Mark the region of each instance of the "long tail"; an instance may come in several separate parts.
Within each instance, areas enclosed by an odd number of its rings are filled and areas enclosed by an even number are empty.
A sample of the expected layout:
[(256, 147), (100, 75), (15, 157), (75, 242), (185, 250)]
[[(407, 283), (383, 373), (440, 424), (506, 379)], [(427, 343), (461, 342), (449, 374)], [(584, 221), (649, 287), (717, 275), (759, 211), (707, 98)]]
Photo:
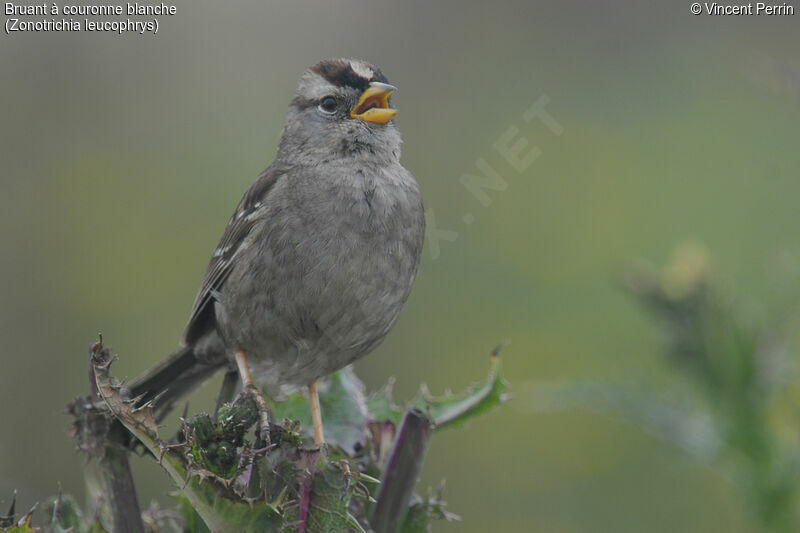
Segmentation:
[(210, 358), (205, 357), (201, 358), (197, 357), (194, 346), (186, 346), (174, 352), (153, 366), (142, 375), (131, 381), (126, 386), (129, 397), (134, 398), (142, 397), (138, 402), (142, 404), (157, 398), (155, 404), (156, 418), (160, 421), (169, 413), (175, 404), (209, 379), (219, 370), (227, 364), (223, 354), (218, 357)]

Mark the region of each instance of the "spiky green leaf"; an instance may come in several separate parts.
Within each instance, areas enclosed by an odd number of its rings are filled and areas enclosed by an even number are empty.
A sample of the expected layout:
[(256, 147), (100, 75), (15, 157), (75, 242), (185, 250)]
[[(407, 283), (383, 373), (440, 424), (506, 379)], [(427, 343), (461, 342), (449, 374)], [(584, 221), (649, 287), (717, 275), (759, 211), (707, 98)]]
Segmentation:
[[(434, 396), (423, 386), (411, 402), (410, 406), (416, 407), (425, 412), (433, 419), (437, 429), (459, 426), (468, 420), (501, 404), (508, 398), (508, 385), (502, 374), (501, 358), (492, 354), (488, 379), (481, 385), (471, 387), (462, 393)], [(369, 399), (367, 405), (372, 420), (381, 421), (389, 420), (397, 426), (402, 418), (405, 408), (397, 406), (391, 398), (391, 382), (380, 391)]]

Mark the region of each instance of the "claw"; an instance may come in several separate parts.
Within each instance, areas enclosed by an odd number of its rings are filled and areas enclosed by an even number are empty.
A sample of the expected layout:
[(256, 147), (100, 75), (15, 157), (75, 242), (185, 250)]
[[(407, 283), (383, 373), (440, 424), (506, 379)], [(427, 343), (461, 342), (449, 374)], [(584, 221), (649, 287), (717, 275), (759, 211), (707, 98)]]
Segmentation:
[(262, 445), (263, 446), (270, 446), (270, 436), (269, 413), (267, 405), (261, 392), (251, 383), (245, 387), (244, 394), (250, 396), (256, 404), (259, 412), (259, 414), (256, 431)]

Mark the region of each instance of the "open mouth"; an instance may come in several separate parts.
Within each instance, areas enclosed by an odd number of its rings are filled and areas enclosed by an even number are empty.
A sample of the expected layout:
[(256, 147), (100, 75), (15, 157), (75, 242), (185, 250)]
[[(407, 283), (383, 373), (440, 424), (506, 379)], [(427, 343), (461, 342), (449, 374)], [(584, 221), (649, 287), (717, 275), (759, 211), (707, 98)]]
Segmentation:
[(388, 100), (392, 92), (396, 90), (395, 86), (379, 82), (372, 82), (368, 88), (363, 92), (357, 103), (351, 111), (350, 116), (356, 118), (369, 122), (384, 124), (391, 120), (397, 114), (397, 110), (389, 108)]

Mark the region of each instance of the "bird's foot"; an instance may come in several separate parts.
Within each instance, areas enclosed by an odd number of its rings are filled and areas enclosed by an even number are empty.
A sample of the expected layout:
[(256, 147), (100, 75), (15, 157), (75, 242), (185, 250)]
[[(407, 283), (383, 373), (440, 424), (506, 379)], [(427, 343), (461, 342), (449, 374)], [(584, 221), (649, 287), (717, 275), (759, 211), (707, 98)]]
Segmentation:
[(270, 445), (269, 424), (269, 414), (266, 402), (262, 394), (254, 385), (251, 377), (246, 354), (242, 349), (235, 353), (235, 358), (240, 378), (244, 387), (242, 393), (250, 397), (255, 402), (259, 412), (257, 427), (257, 434), (261, 442), (262, 447)]
[(269, 411), (265, 400), (261, 392), (253, 385), (250, 384), (244, 388), (243, 393), (251, 398), (256, 404), (258, 411), (258, 419), (256, 429), (256, 433), (260, 441), (262, 446), (270, 446), (270, 434)]
[(316, 382), (313, 382), (308, 385), (309, 396), (314, 432), (315, 447), (322, 448), (325, 443), (321, 413), (321, 410), (318, 391), (316, 386)]

